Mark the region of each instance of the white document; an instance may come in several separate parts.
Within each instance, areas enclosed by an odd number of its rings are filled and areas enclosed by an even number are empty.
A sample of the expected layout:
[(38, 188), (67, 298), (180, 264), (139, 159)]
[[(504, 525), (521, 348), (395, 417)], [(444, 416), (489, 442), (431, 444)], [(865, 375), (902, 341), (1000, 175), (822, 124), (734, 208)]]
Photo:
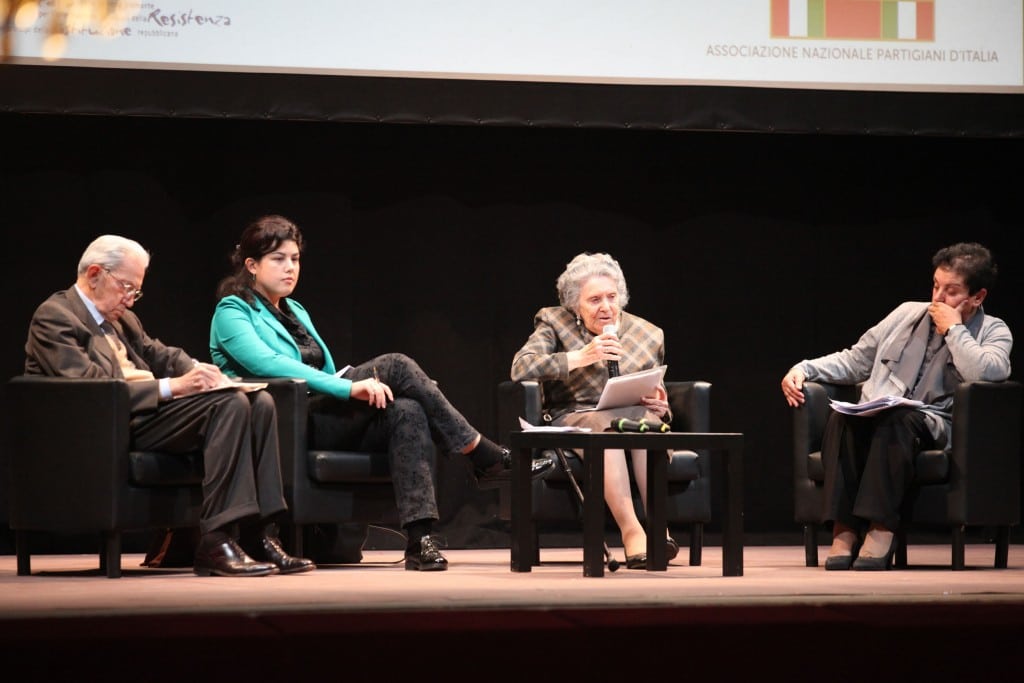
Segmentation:
[(593, 431), (589, 428), (570, 426), (539, 426), (533, 425), (520, 416), (519, 421), (522, 431), (541, 432), (588, 432)]
[(868, 416), (872, 415), (892, 407), (901, 406), (917, 408), (925, 405), (923, 402), (896, 396), (886, 396), (857, 404), (830, 399), (830, 406), (838, 412), (849, 415)]
[(643, 397), (653, 395), (656, 389), (661, 383), (667, 369), (667, 365), (609, 378), (604, 388), (598, 403), (595, 407), (578, 409), (577, 412), (608, 409), (639, 405)]
[(242, 391), (243, 393), (247, 393), (264, 389), (268, 386), (268, 383), (262, 382), (253, 382), (234, 381), (222, 385), (222, 389), (236, 389)]
[(351, 370), (353, 366), (348, 364), (333, 374), (341, 379), (347, 371)]
[[(225, 376), (218, 385), (213, 387), (202, 390), (188, 395), (190, 396), (198, 394), (235, 389), (247, 393), (264, 389), (269, 385), (264, 382), (248, 382)], [(183, 398), (183, 396), (173, 397), (176, 398)]]

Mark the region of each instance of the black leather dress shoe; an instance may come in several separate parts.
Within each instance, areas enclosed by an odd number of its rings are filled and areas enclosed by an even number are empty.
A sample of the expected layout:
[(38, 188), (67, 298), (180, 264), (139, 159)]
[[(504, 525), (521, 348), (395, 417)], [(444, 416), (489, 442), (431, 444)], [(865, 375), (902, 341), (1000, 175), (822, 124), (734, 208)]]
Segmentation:
[[(494, 488), (511, 481), (511, 473), (512, 459), (510, 449), (503, 447), (501, 460), (486, 470), (475, 469), (474, 473), (479, 488), (483, 489)], [(533, 459), (531, 465), (531, 480), (536, 480), (545, 477), (553, 468), (555, 463), (553, 457), (543, 455)]]
[(443, 571), (447, 569), (447, 561), (440, 551), (437, 540), (429, 535), (421, 537), (419, 552), (413, 553), (407, 550), (405, 556), (405, 569), (419, 571)]
[(278, 567), (271, 563), (258, 562), (249, 557), (233, 539), (228, 538), (219, 542), (200, 543), (196, 551), (193, 569), (195, 574), (202, 576), (218, 575), (223, 576), (264, 576), (278, 573)]
[(626, 569), (634, 569), (643, 570), (647, 569), (647, 557), (646, 553), (638, 553), (640, 554), (626, 556)]
[(268, 562), (276, 566), (282, 574), (306, 572), (314, 570), (316, 566), (313, 561), (305, 558), (294, 557), (287, 554), (282, 547), (276, 533), (276, 524), (271, 530), (270, 526), (261, 536), (252, 552), (252, 556), (255, 560)]

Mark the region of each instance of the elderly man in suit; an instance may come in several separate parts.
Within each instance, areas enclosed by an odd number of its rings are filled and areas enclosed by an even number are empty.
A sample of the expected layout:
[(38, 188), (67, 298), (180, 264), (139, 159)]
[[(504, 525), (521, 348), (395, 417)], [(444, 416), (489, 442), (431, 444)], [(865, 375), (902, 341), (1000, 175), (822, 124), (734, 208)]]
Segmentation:
[(266, 392), (215, 391), (226, 379), (215, 365), (196, 361), (182, 349), (166, 345), (147, 334), (132, 308), (142, 296), (143, 281), (150, 261), (149, 253), (137, 242), (117, 235), (102, 235), (85, 249), (78, 265), (77, 280), (71, 288), (53, 294), (37, 308), (31, 321), (26, 346), (25, 374), (80, 378), (123, 378), (128, 382), (132, 414), (130, 425), (133, 449), (186, 453), (199, 447), (204, 453), (204, 477), (199, 539), (193, 569), (197, 575), (254, 576), (314, 570), (312, 561), (287, 555), (279, 543), (275, 518), (286, 510), (279, 460), (275, 405)]

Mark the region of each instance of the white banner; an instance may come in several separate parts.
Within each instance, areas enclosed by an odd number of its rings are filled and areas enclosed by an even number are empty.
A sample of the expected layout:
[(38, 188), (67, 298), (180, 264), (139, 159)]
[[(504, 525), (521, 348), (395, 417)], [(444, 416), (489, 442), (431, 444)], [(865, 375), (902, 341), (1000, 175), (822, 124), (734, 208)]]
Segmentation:
[[(541, 0), (493, 3), (485, 0), (294, 0), (274, 3), (249, 0), (161, 0), (140, 3), (126, 25), (110, 37), (93, 30), (72, 33), (59, 64), (86, 66), (571, 82), (720, 85), (929, 91), (1024, 92), (1024, 68), (1022, 0)], [(36, 25), (14, 32), (14, 63), (49, 64), (41, 58), (49, 7), (46, 2)]]

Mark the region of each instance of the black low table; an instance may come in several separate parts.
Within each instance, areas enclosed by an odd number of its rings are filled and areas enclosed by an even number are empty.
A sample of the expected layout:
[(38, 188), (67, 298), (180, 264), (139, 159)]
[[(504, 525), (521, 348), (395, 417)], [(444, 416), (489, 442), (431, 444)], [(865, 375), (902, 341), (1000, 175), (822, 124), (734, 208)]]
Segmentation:
[(583, 452), (583, 571), (584, 576), (604, 576), (604, 534), (605, 520), (603, 451), (607, 449), (647, 449), (648, 505), (646, 520), (648, 571), (665, 571), (667, 567), (666, 543), (667, 523), (666, 518), (668, 450), (704, 450), (725, 455), (724, 482), (724, 515), (722, 526), (723, 576), (743, 576), (742, 433), (708, 433), (686, 432), (649, 433), (585, 432), (558, 432), (537, 430), (512, 432), (509, 437), (512, 451), (511, 504), (511, 569), (515, 572), (529, 572), (537, 555), (536, 540), (531, 530), (532, 490), (530, 467), (533, 449), (577, 449)]

